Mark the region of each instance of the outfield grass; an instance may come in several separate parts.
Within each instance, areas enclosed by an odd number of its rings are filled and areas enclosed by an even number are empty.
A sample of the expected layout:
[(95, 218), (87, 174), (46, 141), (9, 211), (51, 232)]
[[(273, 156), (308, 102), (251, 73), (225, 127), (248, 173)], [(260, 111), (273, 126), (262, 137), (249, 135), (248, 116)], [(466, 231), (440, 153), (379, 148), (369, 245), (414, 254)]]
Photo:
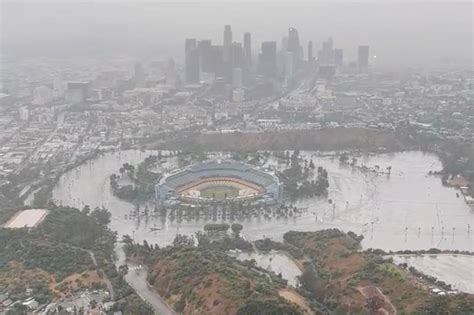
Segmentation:
[(210, 198), (218, 200), (223, 200), (227, 198), (233, 198), (238, 196), (239, 194), (239, 189), (235, 187), (228, 186), (222, 185), (217, 185), (215, 186), (210, 186), (205, 188), (200, 191), (202, 197), (206, 198)]

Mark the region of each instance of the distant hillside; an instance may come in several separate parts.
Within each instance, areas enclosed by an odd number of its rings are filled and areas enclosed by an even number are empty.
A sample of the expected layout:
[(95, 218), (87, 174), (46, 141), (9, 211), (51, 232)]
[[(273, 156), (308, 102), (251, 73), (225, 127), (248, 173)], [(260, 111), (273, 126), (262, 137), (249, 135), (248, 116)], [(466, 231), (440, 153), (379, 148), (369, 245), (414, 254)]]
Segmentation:
[(112, 258), (116, 235), (107, 226), (111, 215), (105, 208), (90, 210), (87, 206), (81, 211), (75, 208), (63, 207), (51, 208), (49, 214), (42, 223), (31, 229), (24, 228), (12, 229), (0, 227), (0, 294), (8, 293), (13, 301), (28, 298), (27, 288), (32, 290), (31, 294), (39, 303), (46, 303), (53, 300), (69, 296), (79, 289), (107, 289), (116, 302), (114, 310), (123, 311), (127, 314), (138, 314), (149, 315), (154, 311), (136, 295), (116, 269)]
[(309, 293), (338, 314), (376, 312), (382, 311), (386, 314), (474, 314), (474, 295), (462, 294), (439, 296), (430, 293), (429, 288), (430, 284), (417, 278), (407, 270), (392, 263), (390, 258), (386, 259), (377, 254), (378, 250), (359, 252), (359, 244), (362, 238), (351, 232), (347, 234), (336, 229), (313, 232), (289, 232), (284, 235), (285, 242), (301, 250), (304, 258), (299, 257), (299, 261), (306, 267), (301, 279), (303, 286)]
[(287, 288), (284, 283), (271, 280), (267, 274), (260, 274), (250, 266), (242, 263), (228, 256), (222, 251), (205, 248), (201, 248), (190, 246), (174, 246), (160, 250), (149, 276), (149, 281), (177, 312), (184, 314), (207, 314), (211, 315), (232, 314), (303, 314), (303, 311), (287, 302), (279, 296), (279, 290)]
[(352, 149), (373, 151), (383, 147), (391, 151), (407, 150), (414, 143), (405, 135), (398, 134), (391, 130), (379, 129), (355, 128), (327, 128), (327, 129), (303, 131), (286, 131), (255, 133), (248, 133), (236, 132), (232, 133), (200, 134), (186, 134), (180, 137), (175, 137), (167, 141), (158, 140), (157, 142), (147, 144), (146, 148), (153, 149), (158, 148), (196, 150), (219, 150), (230, 151), (239, 150), (244, 151), (267, 150), (289, 150), (293, 149), (304, 150), (345, 150)]

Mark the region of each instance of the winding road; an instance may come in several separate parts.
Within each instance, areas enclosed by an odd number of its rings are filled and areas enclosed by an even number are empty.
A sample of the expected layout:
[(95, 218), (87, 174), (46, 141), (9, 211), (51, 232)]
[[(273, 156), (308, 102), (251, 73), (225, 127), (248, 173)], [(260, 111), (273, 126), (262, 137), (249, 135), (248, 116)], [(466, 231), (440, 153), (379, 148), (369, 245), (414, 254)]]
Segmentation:
[[(105, 272), (102, 271), (104, 281), (111, 296), (111, 299), (114, 300), (115, 296), (115, 294), (113, 286), (111, 282), (107, 276)], [(96, 266), (97, 270), (100, 270), (95, 257), (94, 253), (90, 250), (81, 249), (87, 252), (90, 256), (92, 260), (94, 265)]]
[(127, 262), (122, 246), (120, 244), (115, 247), (115, 252), (117, 257), (116, 262), (116, 268), (126, 263), (129, 267), (129, 271), (124, 277), (127, 282), (143, 300), (150, 304), (154, 309), (156, 314), (165, 315), (177, 315), (174, 311), (158, 293), (148, 284), (147, 279), (147, 275), (148, 271), (146, 267)]

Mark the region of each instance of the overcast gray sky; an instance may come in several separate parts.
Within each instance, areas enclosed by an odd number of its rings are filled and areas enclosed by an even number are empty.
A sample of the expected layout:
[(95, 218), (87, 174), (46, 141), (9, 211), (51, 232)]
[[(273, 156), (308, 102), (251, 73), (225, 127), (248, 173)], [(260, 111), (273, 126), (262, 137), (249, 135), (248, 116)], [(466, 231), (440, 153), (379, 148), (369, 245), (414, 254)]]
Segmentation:
[(445, 60), (470, 65), (473, 57), (472, 2), (440, 1), (394, 1), (390, 0), (368, 1), (301, 1), (297, 3), (268, 1), (250, 2), (220, 1), (154, 2), (147, 1), (115, 2), (111, 0), (87, 1), (9, 1), (1, 0), (1, 50), (2, 54), (58, 55), (116, 54), (121, 53), (162, 57), (173, 56), (181, 58), (185, 37), (208, 38), (217, 43), (222, 43), (223, 24), (231, 24), (235, 40), (242, 41), (243, 32), (249, 31), (253, 34), (254, 54), (261, 41), (276, 40), (279, 45), (289, 26), (297, 27), (303, 44), (312, 39), (317, 48), (325, 38), (333, 35), (335, 46), (344, 48), (346, 59), (355, 59), (358, 44), (367, 44), (371, 46), (371, 53), (377, 55), (377, 62), (381, 65), (399, 66), (430, 65)]

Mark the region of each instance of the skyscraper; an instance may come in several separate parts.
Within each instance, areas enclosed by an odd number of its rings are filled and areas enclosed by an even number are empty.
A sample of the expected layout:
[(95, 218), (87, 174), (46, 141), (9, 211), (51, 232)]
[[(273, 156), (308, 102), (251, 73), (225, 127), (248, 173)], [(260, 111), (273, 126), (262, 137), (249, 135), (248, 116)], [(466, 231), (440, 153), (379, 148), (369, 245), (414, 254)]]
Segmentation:
[(225, 25), (225, 28), (223, 34), (223, 43), (224, 49), (223, 53), (224, 62), (229, 62), (231, 59), (231, 55), (232, 37), (232, 33), (231, 26), (229, 25)]
[(334, 49), (334, 58), (335, 64), (336, 66), (341, 67), (343, 64), (343, 49)]
[(223, 46), (219, 45), (212, 45), (211, 47), (212, 65), (214, 74), (215, 73), (216, 77), (223, 77), (225, 73), (225, 70), (223, 58)]
[(332, 51), (333, 49), (333, 41), (332, 37), (329, 37), (323, 44), (323, 50), (328, 51)]
[(277, 62), (276, 64), (277, 59), (276, 55), (277, 47), (275, 41), (268, 41), (266, 42), (262, 42), (261, 47), (261, 53), (259, 56), (259, 64), (258, 69), (260, 74), (267, 76), (275, 76), (277, 68)]
[(247, 33), (244, 33), (244, 59), (245, 65), (248, 69), (250, 67), (252, 63), (251, 44), (251, 35), (249, 32), (245, 32)]
[(232, 43), (232, 68), (237, 68), (235, 67), (242, 68), (244, 64), (244, 52), (242, 46), (242, 44), (237, 42), (233, 42), (235, 43)]
[(334, 58), (333, 41), (331, 37), (324, 42), (323, 43), (322, 49), (318, 52), (318, 61), (320, 65), (327, 65), (334, 64)]
[(194, 38), (187, 38), (185, 41), (185, 54), (189, 52), (191, 50), (195, 48), (196, 48), (196, 39)]
[(186, 84), (198, 84), (200, 80), (199, 73), (200, 75), (200, 68), (199, 51), (197, 45), (196, 39), (189, 38), (185, 40), (185, 68)]
[(369, 46), (365, 45), (362, 45), (358, 47), (358, 64), (359, 70), (360, 72), (364, 72), (368, 71), (369, 63)]
[(312, 41), (309, 41), (308, 44), (308, 62), (310, 65), (313, 61), (313, 45)]
[(289, 79), (290, 78), (293, 76), (294, 64), (293, 65), (294, 60), (293, 56), (294, 57), (292, 52), (286, 52), (285, 55), (284, 64), (285, 78)]
[(198, 44), (198, 49), (199, 51), (201, 68), (202, 72), (211, 73), (214, 71), (213, 66), (213, 58), (211, 50), (212, 43), (211, 40), (200, 40)]
[(293, 59), (293, 66), (294, 68), (298, 68), (300, 64), (300, 62), (302, 58), (302, 50), (300, 45), (298, 32), (295, 28), (291, 27), (288, 30), (288, 34), (287, 51), (292, 53)]

